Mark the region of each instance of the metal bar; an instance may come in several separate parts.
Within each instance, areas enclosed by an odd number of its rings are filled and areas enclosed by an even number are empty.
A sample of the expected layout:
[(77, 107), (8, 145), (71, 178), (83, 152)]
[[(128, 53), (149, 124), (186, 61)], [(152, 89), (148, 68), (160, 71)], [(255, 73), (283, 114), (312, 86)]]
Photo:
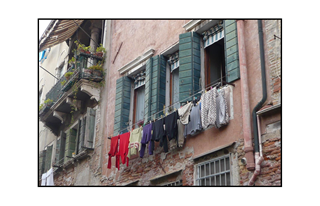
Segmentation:
[(39, 67), (40, 67), (51, 75), (58, 80), (59, 80), (59, 79), (48, 71), (46, 69), (39, 65)]

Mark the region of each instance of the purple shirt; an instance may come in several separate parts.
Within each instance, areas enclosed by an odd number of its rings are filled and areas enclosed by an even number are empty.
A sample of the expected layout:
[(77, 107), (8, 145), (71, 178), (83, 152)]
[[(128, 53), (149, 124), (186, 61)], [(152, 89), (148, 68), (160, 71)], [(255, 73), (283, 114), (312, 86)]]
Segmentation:
[(150, 142), (149, 147), (149, 154), (152, 155), (153, 153), (153, 151), (151, 147), (152, 147), (151, 144), (151, 135), (152, 127), (152, 123), (148, 124), (143, 127), (143, 134), (141, 142), (140, 157), (143, 158), (145, 151), (146, 145), (149, 141)]

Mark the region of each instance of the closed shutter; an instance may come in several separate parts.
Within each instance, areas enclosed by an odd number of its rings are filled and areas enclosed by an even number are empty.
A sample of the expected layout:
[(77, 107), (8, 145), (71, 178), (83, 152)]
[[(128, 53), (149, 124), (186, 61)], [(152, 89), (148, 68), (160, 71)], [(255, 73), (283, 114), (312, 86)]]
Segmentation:
[(51, 167), (51, 163), (52, 153), (53, 145), (49, 146), (48, 145), (47, 149), (45, 161), (45, 165), (44, 172), (47, 172)]
[(84, 146), (88, 148), (93, 148), (94, 131), (95, 129), (95, 117), (96, 111), (93, 109), (88, 107), (87, 110), (86, 120), (85, 131), (85, 144)]
[(44, 150), (40, 152), (39, 157), (39, 178), (41, 178), (41, 176), (44, 172), (45, 162), (46, 154), (46, 150)]
[(236, 20), (225, 20), (224, 23), (224, 30), (225, 34), (224, 34), (225, 54), (225, 58), (226, 80), (227, 82), (231, 82), (236, 80), (240, 78), (239, 61), (238, 48), (237, 29)]
[[(200, 62), (200, 37), (197, 33), (193, 32), (184, 33), (179, 35), (179, 100), (181, 104), (185, 102), (190, 101), (194, 98), (192, 96), (200, 90), (200, 67), (201, 69)], [(198, 93), (197, 97), (201, 95)]]
[[(127, 77), (125, 76), (118, 79), (117, 78), (116, 89), (116, 96), (115, 109), (114, 130), (114, 135), (118, 134), (119, 130), (121, 130), (127, 127), (128, 126), (129, 118), (130, 106), (131, 86), (131, 80)], [(126, 131), (121, 131), (124, 132)]]
[(75, 129), (69, 129), (66, 133), (66, 142), (65, 147), (64, 162), (67, 162), (70, 158), (68, 157), (72, 157), (72, 153), (75, 152), (76, 146), (76, 135), (77, 133)]
[(145, 93), (144, 116), (144, 121), (145, 123), (149, 121), (151, 118), (150, 119), (151, 111), (151, 102), (150, 104), (151, 98), (151, 87), (152, 69), (153, 59), (151, 58), (147, 60), (146, 64), (146, 68), (145, 87)]

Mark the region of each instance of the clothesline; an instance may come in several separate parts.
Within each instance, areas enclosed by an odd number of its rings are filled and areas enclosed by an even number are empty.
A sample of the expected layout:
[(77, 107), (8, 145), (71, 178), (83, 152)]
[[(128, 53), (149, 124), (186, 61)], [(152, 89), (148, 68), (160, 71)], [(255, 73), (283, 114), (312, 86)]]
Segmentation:
[[(218, 84), (222, 82), (220, 80), (226, 76), (222, 76), (224, 77), (219, 78), (213, 82), (209, 84), (206, 88), (200, 90), (194, 94), (182, 100), (182, 102), (190, 98), (191, 97), (193, 97), (198, 94), (211, 87), (216, 87), (214, 86), (220, 85)], [(128, 127), (131, 128), (132, 128), (132, 126), (137, 124), (141, 122), (142, 121), (139, 121), (135, 123), (128, 126), (127, 128), (124, 128), (118, 131), (119, 135), (122, 131), (127, 130), (128, 130)], [(153, 115), (153, 117), (158, 114), (162, 112), (163, 112), (163, 110), (158, 112), (157, 112), (147, 117), (147, 119), (151, 118)], [(181, 102), (180, 100), (168, 106), (164, 107), (164, 109), (171, 107), (176, 104)], [(231, 83), (228, 83), (224, 82), (225, 84), (234, 86), (235, 88), (235, 85)], [(112, 138), (107, 138), (110, 139)]]

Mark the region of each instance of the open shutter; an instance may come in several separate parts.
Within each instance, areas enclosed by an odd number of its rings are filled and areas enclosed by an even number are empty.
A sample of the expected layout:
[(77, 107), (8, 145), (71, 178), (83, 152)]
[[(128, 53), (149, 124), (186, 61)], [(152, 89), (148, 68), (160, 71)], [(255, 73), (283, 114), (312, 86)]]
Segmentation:
[(225, 20), (224, 23), (224, 30), (225, 34), (224, 34), (225, 54), (225, 58), (226, 80), (227, 82), (231, 82), (236, 80), (240, 78), (239, 62), (238, 47), (237, 29), (236, 20)]
[(56, 144), (56, 146), (55, 159), (54, 163), (55, 165), (59, 165), (59, 159), (61, 144), (61, 135), (59, 139), (57, 139)]
[[(114, 135), (118, 134), (119, 130), (121, 130), (127, 127), (128, 125), (129, 119), (130, 105), (131, 85), (131, 81), (128, 77), (124, 76), (118, 79), (117, 78), (116, 91), (115, 114), (114, 125)], [(123, 131), (121, 132), (125, 132), (127, 131)]]
[(40, 152), (39, 157), (39, 177), (40, 179), (43, 173), (44, 173), (45, 163), (46, 154), (46, 150), (44, 150)]
[(144, 120), (145, 123), (149, 121), (151, 118), (150, 119), (151, 111), (151, 85), (152, 73), (152, 69), (153, 59), (151, 58), (147, 60), (146, 65), (146, 70), (145, 87), (145, 93), (144, 116), (145, 117)]
[(180, 103), (184, 103), (193, 99), (192, 95), (196, 93), (200, 90), (200, 68), (201, 70), (200, 61), (200, 37), (197, 33), (193, 32), (184, 33), (179, 35), (179, 97)]
[(66, 133), (65, 133), (61, 131), (60, 136), (60, 146), (58, 160), (57, 158), (56, 163), (57, 165), (61, 165), (63, 164), (63, 160), (65, 151), (66, 141)]
[(69, 129), (66, 133), (66, 140), (65, 149), (64, 162), (67, 162), (70, 158), (68, 157), (72, 157), (72, 153), (75, 152), (76, 144), (76, 134), (77, 134), (76, 130), (72, 129)]
[(47, 172), (51, 167), (51, 163), (52, 153), (53, 145), (49, 146), (48, 145), (47, 149), (45, 161), (45, 168), (44, 172)]
[[(151, 103), (150, 115), (152, 115), (158, 112), (163, 110), (163, 106), (165, 105), (165, 101), (166, 73), (166, 62), (165, 58), (161, 55), (159, 56), (152, 57), (152, 68), (151, 89), (151, 100), (150, 105)], [(157, 118), (164, 113), (160, 112), (154, 117)]]
[(85, 135), (86, 121), (86, 117), (82, 118), (84, 119), (79, 120), (79, 124), (78, 127), (79, 125), (78, 134), (78, 147), (77, 154), (78, 154), (83, 150), (82, 146), (84, 146), (85, 139)]
[(95, 115), (96, 113), (94, 109), (88, 107), (87, 110), (86, 120), (85, 129), (85, 144), (84, 146), (88, 148), (93, 148), (94, 131), (95, 129)]

